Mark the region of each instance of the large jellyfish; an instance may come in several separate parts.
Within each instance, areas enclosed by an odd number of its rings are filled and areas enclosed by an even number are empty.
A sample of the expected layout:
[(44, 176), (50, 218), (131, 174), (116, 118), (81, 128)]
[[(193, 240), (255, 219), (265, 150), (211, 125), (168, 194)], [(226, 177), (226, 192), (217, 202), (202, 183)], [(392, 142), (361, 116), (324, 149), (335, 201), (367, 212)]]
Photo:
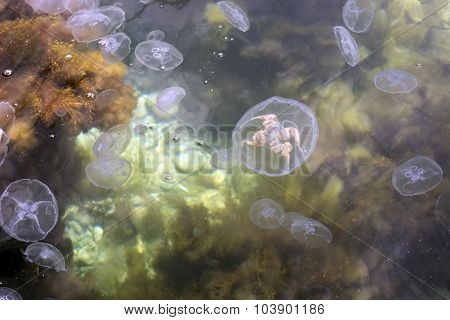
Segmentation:
[(131, 40), (126, 34), (121, 32), (122, 33), (118, 33), (112, 34), (102, 38), (99, 42), (99, 47), (104, 59), (108, 63), (115, 63), (120, 61), (127, 57), (131, 51)]
[(137, 60), (147, 67), (153, 70), (166, 71), (172, 70), (178, 66), (183, 62), (183, 56), (181, 52), (170, 44), (159, 40), (148, 40), (138, 44), (135, 49), (135, 53)]
[(237, 159), (254, 172), (270, 176), (277, 176), (286, 175), (298, 167), (310, 157), (315, 149), (318, 138), (319, 130), (317, 122), (313, 113), (306, 105), (295, 100), (279, 97), (272, 97), (256, 105), (246, 112), (237, 124), (233, 132), (233, 152)]
[(86, 166), (85, 171), (88, 178), (95, 186), (107, 189), (111, 189), (116, 188), (124, 184), (128, 179), (132, 172), (132, 167), (129, 161), (121, 157), (115, 156), (111, 156), (109, 157), (103, 157), (93, 161)]
[(346, 27), (352, 31), (356, 33), (360, 33), (364, 32), (368, 30), (373, 20), (374, 14), (374, 10), (372, 4), (370, 0), (348, 0), (343, 8), (343, 20)]
[(25, 0), (25, 2), (31, 6), (35, 12), (40, 13), (52, 14), (53, 15), (59, 14), (65, 11), (66, 9), (66, 1), (68, 0)]
[(14, 290), (7, 287), (0, 287), (0, 300), (23, 300), (22, 296), (17, 292)]
[(246, 13), (238, 5), (231, 1), (219, 1), (217, 4), (225, 16), (228, 21), (235, 27), (240, 30), (244, 32), (248, 31), (250, 28), (250, 23)]
[(98, 137), (93, 147), (93, 151), (96, 157), (99, 158), (107, 156), (117, 156), (123, 153), (128, 146), (130, 142), (132, 137), (132, 133), (131, 129), (128, 125), (124, 124), (120, 124), (112, 127)]
[(58, 207), (55, 197), (48, 186), (37, 180), (24, 179), (13, 182), (9, 185), (0, 197), (0, 224), (6, 233), (17, 240), (27, 242), (36, 242), (44, 239), (47, 235), (55, 226), (58, 218)]
[(249, 216), (252, 223), (262, 229), (272, 229), (280, 227), (280, 218), (283, 214), (284, 210), (279, 204), (274, 201), (270, 199), (262, 199), (253, 203), (249, 211)]
[(63, 256), (58, 249), (54, 246), (50, 244), (46, 243), (33, 243), (27, 247), (24, 253), (27, 260), (32, 263), (45, 267), (54, 269), (57, 271), (66, 271), (65, 260)]
[(345, 27), (339, 26), (335, 26), (337, 27), (333, 27), (333, 31), (336, 37), (341, 53), (348, 65), (354, 67), (359, 63), (360, 59), (360, 55), (358, 46), (356, 42), (352, 36)]
[(384, 92), (392, 94), (401, 93), (409, 93), (413, 91), (417, 86), (417, 81), (415, 77), (411, 74), (405, 71), (396, 69), (386, 70), (380, 72), (374, 76), (374, 82), (376, 87), (380, 90)]
[(308, 218), (304, 218), (302, 219), (295, 219), (291, 226), (291, 233), (294, 238), (303, 244), (308, 247), (317, 247), (326, 245), (330, 243), (332, 239), (332, 234), (330, 230), (325, 226), (319, 222), (315, 220)]

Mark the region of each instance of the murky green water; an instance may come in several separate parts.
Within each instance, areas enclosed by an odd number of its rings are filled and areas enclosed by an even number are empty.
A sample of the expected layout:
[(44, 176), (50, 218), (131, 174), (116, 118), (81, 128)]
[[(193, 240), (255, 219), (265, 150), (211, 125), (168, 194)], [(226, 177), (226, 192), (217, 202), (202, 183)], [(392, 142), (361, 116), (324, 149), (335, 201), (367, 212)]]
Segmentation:
[[(360, 48), (360, 63), (350, 68), (342, 57), (332, 27), (342, 25), (342, 9), (346, 1), (260, 0), (235, 0), (248, 16), (251, 29), (244, 33), (228, 23), (212, 1), (199, 0), (155, 1), (148, 4), (128, 0), (119, 5), (126, 13), (126, 24), (118, 30), (131, 38), (131, 53), (121, 62), (107, 66), (100, 55), (97, 40), (89, 44), (72, 41), (72, 34), (62, 24), (71, 15), (38, 18), (23, 1), (0, 0), (0, 101), (7, 101), (15, 108), (15, 122), (5, 130), (10, 139), (5, 160), (0, 168), (1, 192), (18, 179), (37, 179), (49, 186), (57, 201), (60, 213), (55, 227), (42, 241), (56, 246), (65, 257), (66, 272), (40, 268), (23, 258), (28, 243), (12, 239), (4, 232), (0, 233), (0, 284), (18, 291), (26, 299), (435, 299), (444, 299), (450, 296), (450, 242), (448, 200), (436, 216), (437, 200), (448, 198), (450, 163), (449, 63), (450, 7), (447, 1), (392, 0), (374, 1), (374, 19), (367, 33), (351, 33)], [(274, 95), (294, 99), (308, 106), (317, 120), (319, 134), (315, 150), (303, 165), (283, 176), (265, 176), (257, 173), (229, 157), (222, 170), (211, 165), (211, 157), (219, 150), (234, 151), (232, 133), (242, 116), (252, 107)], [(132, 137), (121, 157), (131, 164), (132, 173), (121, 186), (111, 189), (98, 188), (86, 177), (85, 168), (95, 158), (92, 148), (100, 133), (117, 124), (130, 124)], [(318, 246), (296, 239), (285, 228), (262, 229), (252, 223), (248, 212), (255, 201), (266, 198), (275, 201), (286, 212), (297, 212), (320, 223), (331, 231), (332, 241)], [(442, 168), (443, 181), (427, 193), (403, 197), (391, 184), (395, 168), (415, 156), (428, 156)], [(172, 71), (148, 69), (134, 57), (134, 49), (153, 30), (163, 30), (166, 40), (181, 52), (185, 60)], [(372, 77), (386, 69), (401, 69), (415, 76), (418, 86), (411, 93), (389, 94), (377, 89)], [(157, 94), (172, 85), (184, 88), (187, 96), (167, 112), (156, 108)], [(101, 1), (101, 6), (112, 5), (115, 1)]]

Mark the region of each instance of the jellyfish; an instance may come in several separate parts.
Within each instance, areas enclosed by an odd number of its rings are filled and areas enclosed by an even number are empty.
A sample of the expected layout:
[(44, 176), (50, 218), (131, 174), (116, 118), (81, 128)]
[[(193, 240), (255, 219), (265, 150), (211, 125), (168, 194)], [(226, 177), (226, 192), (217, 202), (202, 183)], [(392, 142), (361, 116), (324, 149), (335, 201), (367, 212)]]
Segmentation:
[(105, 132), (112, 136), (115, 141), (115, 145), (116, 149), (114, 155), (119, 155), (123, 153), (125, 151), (129, 144), (131, 140), (132, 136), (132, 131), (129, 125), (125, 124), (121, 124), (114, 126), (113, 126)]
[(343, 8), (343, 15), (342, 13), (344, 23), (347, 28), (356, 33), (360, 33), (364, 32), (368, 30), (373, 20), (374, 16), (374, 10), (372, 4), (370, 0), (348, 0), (345, 4)]
[(238, 5), (231, 1), (219, 1), (217, 4), (225, 16), (229, 23), (241, 31), (246, 32), (250, 29), (250, 23), (246, 13), (241, 9)]
[(159, 30), (153, 30), (149, 32), (146, 38), (146, 40), (153, 40), (162, 41), (165, 37), (165, 33), (163, 31)]
[(109, 156), (118, 155), (116, 154), (117, 152), (116, 141), (112, 135), (113, 134), (107, 133), (109, 132), (104, 132), (99, 136), (94, 144), (93, 149), (94, 155), (98, 158)]
[(450, 232), (450, 190), (446, 190), (448, 191), (443, 192), (439, 197), (436, 204), (435, 216), (440, 223)]
[(277, 228), (281, 225), (279, 221), (284, 211), (282, 207), (276, 202), (270, 199), (261, 199), (253, 203), (249, 211), (249, 216), (252, 223), (262, 229), (272, 229)]
[(158, 94), (157, 98), (156, 105), (160, 110), (167, 111), (174, 107), (176, 105), (185, 97), (186, 93), (186, 92), (183, 88), (174, 86), (176, 87), (170, 87), (165, 89)]
[(105, 61), (110, 64), (118, 62), (122, 60), (128, 56), (131, 51), (131, 40), (126, 34), (121, 32), (122, 33), (117, 33), (104, 37), (98, 42), (100, 50), (102, 54)]
[(299, 213), (295, 212), (286, 212), (280, 217), (279, 222), (282, 227), (287, 230), (290, 230), (293, 223), (300, 219), (304, 219), (306, 217), (305, 216)]
[(120, 98), (120, 94), (117, 90), (113, 89), (106, 89), (99, 93), (95, 98), (94, 102), (95, 106), (97, 112), (108, 112), (111, 105), (116, 99)]
[(26, 3), (32, 7), (34, 11), (40, 13), (44, 13), (52, 15), (60, 14), (66, 10), (65, 5), (67, 0), (25, 0)]
[(51, 268), (57, 271), (66, 271), (65, 264), (65, 260), (63, 256), (57, 248), (51, 244), (38, 242), (29, 245), (26, 249), (24, 253), (26, 260), (30, 262), (47, 268)]
[(125, 13), (119, 6), (105, 6), (107, 7), (102, 7), (91, 10), (82, 10), (72, 15), (67, 22), (67, 26), (72, 30), (72, 34), (76, 41), (81, 42), (88, 42), (98, 40), (117, 30), (125, 21)]
[(315, 149), (318, 138), (319, 128), (313, 112), (304, 104), (295, 100), (279, 97), (272, 97), (256, 105), (246, 112), (239, 121), (233, 131), (233, 153), (236, 157), (236, 161), (241, 162), (252, 171), (269, 176), (279, 176), (288, 174), (305, 162), (311, 156)]
[(83, 10), (90, 10), (94, 9), (98, 7), (100, 3), (100, 0), (66, 0), (66, 6), (65, 4), (66, 9), (72, 13), (74, 13)]
[(58, 206), (55, 197), (47, 185), (37, 180), (23, 179), (11, 183), (5, 190), (0, 198), (0, 224), (8, 235), (17, 240), (27, 242), (36, 242), (44, 239), (55, 226), (58, 219)]
[(332, 234), (330, 230), (325, 226), (319, 222), (313, 219), (307, 218), (301, 219), (295, 219), (290, 228), (292, 236), (297, 240), (306, 246), (312, 248), (326, 245), (330, 243), (332, 239)]
[(0, 128), (0, 166), (1, 166), (6, 158), (8, 152), (8, 148), (9, 138), (7, 134)]
[(90, 182), (96, 186), (101, 188), (110, 189), (116, 188), (121, 186), (127, 181), (130, 176), (132, 172), (132, 167), (129, 161), (121, 157), (117, 156), (107, 156), (95, 160), (87, 165), (85, 169), (86, 175)]
[(2, 101), (4, 102), (0, 102), (0, 128), (2, 129), (6, 129), (9, 125), (13, 123), (15, 119), (15, 110), (9, 102)]
[(441, 183), (443, 176), (442, 168), (433, 160), (425, 156), (417, 156), (405, 162), (395, 169), (392, 176), (392, 185), (401, 195), (408, 196), (412, 196), (425, 193), (431, 190)]
[(139, 62), (140, 62), (147, 67), (153, 70), (166, 71), (172, 70), (178, 66), (183, 62), (183, 56), (180, 51), (170, 44), (159, 40), (148, 40), (138, 44), (135, 49), (135, 54)]
[(339, 26), (335, 26), (337, 27), (333, 27), (333, 31), (336, 37), (341, 53), (348, 65), (354, 67), (359, 63), (360, 57), (358, 45), (352, 36), (345, 27)]
[(396, 69), (382, 71), (375, 75), (373, 79), (376, 87), (380, 90), (384, 92), (392, 94), (401, 93), (409, 93), (413, 91), (417, 86), (417, 81), (415, 77), (411, 74), (405, 71)]
[(17, 292), (14, 290), (7, 287), (0, 287), (0, 300), (23, 300), (22, 296)]

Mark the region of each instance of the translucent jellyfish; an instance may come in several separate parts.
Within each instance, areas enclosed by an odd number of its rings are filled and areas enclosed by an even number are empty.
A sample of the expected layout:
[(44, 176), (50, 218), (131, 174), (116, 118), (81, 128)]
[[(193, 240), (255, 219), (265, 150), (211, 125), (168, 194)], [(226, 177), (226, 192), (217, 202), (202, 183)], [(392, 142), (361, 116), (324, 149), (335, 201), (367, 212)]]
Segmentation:
[(304, 219), (306, 217), (305, 216), (299, 213), (295, 212), (286, 212), (280, 217), (279, 222), (282, 227), (287, 230), (290, 230), (293, 223), (298, 220), (300, 219)]
[(415, 77), (411, 74), (405, 71), (396, 69), (387, 70), (380, 72), (374, 76), (374, 82), (376, 87), (383, 92), (395, 94), (396, 93), (409, 93), (413, 91), (417, 86), (417, 81)]
[(176, 105), (185, 97), (186, 93), (186, 92), (183, 88), (174, 86), (176, 87), (170, 87), (165, 89), (158, 94), (157, 98), (156, 105), (160, 110), (167, 111), (174, 107)]
[(443, 192), (439, 197), (436, 204), (435, 216), (440, 223), (450, 232), (450, 190), (446, 190), (448, 191)]
[(90, 10), (83, 10), (72, 15), (67, 21), (67, 25), (72, 31), (73, 37), (79, 42), (88, 42), (98, 40), (117, 30), (125, 21), (125, 13), (119, 6), (108, 6)]
[(132, 167), (129, 161), (121, 157), (115, 156), (111, 156), (109, 157), (103, 157), (93, 161), (87, 165), (85, 171), (88, 178), (95, 186), (103, 188), (108, 189), (116, 188), (124, 184), (128, 179), (132, 172)]
[(0, 102), (0, 128), (5, 129), (15, 120), (15, 110), (9, 102), (3, 102)]
[(66, 6), (65, 6), (67, 10), (73, 13), (76, 12), (83, 10), (89, 10), (97, 8), (99, 6), (100, 0), (66, 0)]
[(178, 66), (183, 62), (183, 56), (180, 51), (170, 44), (159, 40), (148, 40), (138, 44), (135, 50), (135, 54), (139, 62), (143, 64), (147, 67), (154, 70), (167, 71), (172, 70)]
[(165, 33), (163, 31), (159, 30), (153, 30), (148, 33), (146, 40), (155, 40), (162, 41), (165, 37)]
[(23, 300), (22, 296), (17, 292), (14, 290), (7, 287), (0, 287), (0, 300)]
[(325, 226), (319, 222), (315, 220), (308, 218), (304, 218), (302, 219), (296, 219), (292, 224), (290, 229), (292, 236), (303, 244), (309, 247), (317, 247), (326, 245), (330, 243), (332, 239), (332, 234), (330, 230)]
[(129, 125), (125, 124), (120, 124), (115, 126), (114, 126), (107, 130), (106, 132), (111, 135), (114, 139), (115, 140), (116, 150), (114, 154), (115, 155), (119, 155), (123, 153), (125, 151), (129, 144), (131, 140), (132, 136), (132, 131)]
[(117, 151), (116, 142), (114, 138), (110, 133), (106, 132), (104, 132), (99, 136), (94, 144), (93, 149), (93, 151), (96, 157), (99, 158), (103, 157), (116, 155)]
[(58, 208), (56, 199), (48, 186), (37, 180), (24, 179), (13, 182), (9, 185), (0, 198), (0, 224), (6, 233), (17, 240), (27, 242), (36, 242), (45, 238), (54, 227), (58, 219)]
[(9, 138), (5, 132), (0, 127), (0, 166), (1, 166), (6, 158), (8, 152), (8, 148)]
[(113, 89), (107, 89), (98, 94), (94, 101), (95, 107), (97, 112), (101, 113), (102, 112), (109, 112), (109, 111), (111, 104), (113, 104), (116, 99), (120, 98), (120, 94), (117, 90)]
[(368, 30), (373, 20), (374, 14), (374, 10), (372, 4), (370, 0), (348, 0), (343, 8), (343, 20), (346, 27), (352, 31), (356, 33), (360, 33), (364, 32)]
[(120, 61), (127, 57), (131, 51), (131, 39), (124, 33), (116, 33), (103, 38), (99, 42), (99, 47), (104, 59), (108, 63), (115, 63)]
[(42, 13), (40, 12), (53, 15), (59, 14), (65, 11), (66, 10), (65, 6), (66, 0), (25, 0), (25, 2), (31, 6), (35, 12)]
[(352, 36), (345, 27), (337, 26), (332, 28), (335, 35), (341, 52), (347, 64), (353, 67), (359, 63), (360, 59), (359, 49), (356, 42)]
[(443, 176), (442, 168), (433, 160), (425, 156), (417, 156), (405, 162), (395, 169), (392, 176), (392, 183), (394, 187), (401, 195), (408, 196), (412, 196), (425, 193), (431, 190), (441, 183)]
[(47, 268), (51, 268), (57, 271), (66, 271), (65, 260), (63, 256), (58, 249), (54, 246), (50, 244), (46, 243), (33, 243), (27, 247), (24, 253), (26, 259), (30, 262)]
[(280, 97), (272, 97), (256, 105), (246, 112), (237, 124), (233, 132), (233, 152), (238, 162), (242, 163), (254, 172), (270, 176), (278, 176), (285, 175), (297, 168), (311, 156), (315, 149), (319, 133), (318, 124), (312, 111), (305, 105), (297, 101)]
[(231, 1), (219, 1), (217, 4), (225, 16), (228, 21), (235, 27), (240, 30), (244, 32), (248, 31), (250, 28), (250, 23), (246, 13), (241, 9), (238, 5)]
[(279, 218), (283, 215), (284, 210), (279, 204), (274, 201), (270, 199), (261, 199), (252, 204), (249, 212), (249, 216), (252, 223), (262, 229), (274, 229), (280, 226)]

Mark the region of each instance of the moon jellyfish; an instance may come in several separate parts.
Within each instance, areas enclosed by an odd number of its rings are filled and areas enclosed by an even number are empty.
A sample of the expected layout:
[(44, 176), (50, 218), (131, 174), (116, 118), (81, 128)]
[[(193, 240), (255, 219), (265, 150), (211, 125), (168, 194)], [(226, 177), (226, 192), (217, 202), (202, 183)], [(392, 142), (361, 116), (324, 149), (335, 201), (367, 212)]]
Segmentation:
[(364, 32), (368, 30), (373, 20), (374, 14), (374, 10), (372, 4), (370, 0), (348, 0), (345, 4), (343, 8), (343, 20), (346, 27), (352, 31), (356, 33), (360, 33)]
[(155, 40), (162, 41), (165, 37), (165, 33), (163, 31), (159, 30), (154, 30), (149, 32), (146, 38), (146, 40)]
[(66, 271), (65, 264), (65, 260), (63, 256), (58, 249), (54, 246), (50, 244), (46, 243), (33, 243), (27, 247), (24, 253), (27, 260), (31, 263), (39, 265), (47, 268), (51, 268), (57, 271)]
[(90, 10), (83, 10), (72, 15), (67, 21), (67, 25), (72, 31), (73, 37), (79, 42), (88, 42), (98, 40), (117, 30), (125, 21), (125, 13), (119, 6), (108, 6)]
[(439, 197), (436, 204), (435, 216), (440, 223), (450, 232), (450, 190), (443, 192)]
[(332, 239), (332, 234), (330, 230), (325, 226), (319, 222), (315, 220), (308, 218), (301, 219), (296, 219), (292, 224), (290, 229), (293, 237), (300, 242), (305, 245), (309, 247), (318, 247), (326, 245), (330, 243)]
[(257, 226), (262, 229), (272, 229), (276, 228), (280, 226), (279, 220), (284, 211), (280, 205), (274, 201), (270, 199), (262, 199), (253, 203), (249, 211), (249, 215), (251, 222)]
[(229, 23), (238, 29), (244, 32), (248, 31), (250, 28), (250, 23), (246, 13), (241, 9), (238, 5), (231, 1), (219, 1), (217, 4), (225, 16)]
[(97, 8), (99, 6), (100, 0), (66, 0), (66, 4), (65, 6), (67, 10), (73, 13), (76, 12), (83, 10), (89, 10)]
[(441, 183), (443, 176), (442, 168), (433, 160), (425, 156), (417, 156), (405, 162), (395, 169), (392, 176), (392, 183), (394, 187), (401, 195), (408, 196), (412, 196), (425, 193), (431, 190)]
[(116, 142), (113, 136), (109, 133), (105, 132), (106, 133), (103, 133), (99, 136), (94, 144), (93, 149), (94, 155), (98, 158), (116, 155), (117, 150), (116, 143)]
[(376, 87), (380, 90), (384, 92), (393, 94), (398, 93), (409, 93), (413, 91), (417, 86), (417, 81), (415, 77), (411, 74), (405, 71), (396, 69), (387, 70), (380, 72), (374, 76), (374, 82)]
[(304, 219), (306, 217), (305, 216), (299, 213), (295, 212), (286, 212), (280, 217), (279, 222), (282, 227), (287, 230), (290, 230), (293, 223), (298, 220), (300, 219)]
[(108, 157), (103, 157), (99, 159), (95, 160), (87, 165), (85, 171), (88, 178), (95, 186), (102, 188), (109, 189), (116, 188), (124, 184), (128, 179), (132, 172), (132, 167), (129, 161), (121, 157), (115, 156)]
[(15, 120), (15, 110), (9, 102), (3, 102), (0, 102), (0, 128), (5, 129)]
[(176, 87), (170, 87), (165, 89), (158, 94), (156, 102), (156, 105), (160, 110), (167, 111), (174, 107), (177, 104), (185, 97), (186, 93), (186, 92), (183, 88), (174, 86)]
[(337, 26), (332, 28), (338, 42), (339, 48), (347, 64), (353, 67), (359, 63), (360, 57), (358, 45), (352, 36), (345, 27)]
[(112, 136), (115, 141), (116, 150), (115, 151), (114, 155), (119, 155), (123, 153), (128, 146), (131, 140), (132, 136), (132, 131), (129, 125), (125, 124), (120, 124), (115, 126), (114, 126), (107, 130), (106, 132)]
[(8, 152), (8, 148), (9, 138), (7, 134), (0, 128), (0, 166), (1, 166), (6, 158)]
[(122, 60), (128, 56), (131, 51), (131, 39), (124, 33), (116, 33), (103, 38), (98, 42), (100, 50), (102, 54), (105, 61), (110, 64), (118, 62)]
[(147, 67), (153, 70), (166, 71), (172, 70), (178, 66), (183, 62), (183, 56), (180, 51), (170, 44), (159, 40), (149, 40), (139, 43), (135, 49), (135, 54), (139, 62), (143, 64)]
[(0, 287), (0, 300), (23, 300), (22, 296), (17, 292), (14, 290), (7, 287)]
[(35, 12), (40, 12), (53, 15), (59, 14), (65, 11), (66, 10), (65, 6), (66, 2), (66, 0), (25, 0), (25, 2), (31, 6)]
[(48, 186), (37, 180), (23, 179), (11, 183), (5, 190), (0, 198), (0, 224), (6, 233), (17, 240), (27, 242), (36, 242), (44, 239), (55, 226), (58, 219), (58, 208), (56, 199)]
[(241, 162), (252, 171), (269, 176), (278, 176), (285, 175), (297, 168), (311, 156), (315, 149), (319, 133), (318, 124), (312, 111), (304, 104), (295, 100), (279, 97), (272, 97), (256, 105), (246, 112), (239, 121), (233, 131), (233, 152), (236, 156), (237, 161)]

